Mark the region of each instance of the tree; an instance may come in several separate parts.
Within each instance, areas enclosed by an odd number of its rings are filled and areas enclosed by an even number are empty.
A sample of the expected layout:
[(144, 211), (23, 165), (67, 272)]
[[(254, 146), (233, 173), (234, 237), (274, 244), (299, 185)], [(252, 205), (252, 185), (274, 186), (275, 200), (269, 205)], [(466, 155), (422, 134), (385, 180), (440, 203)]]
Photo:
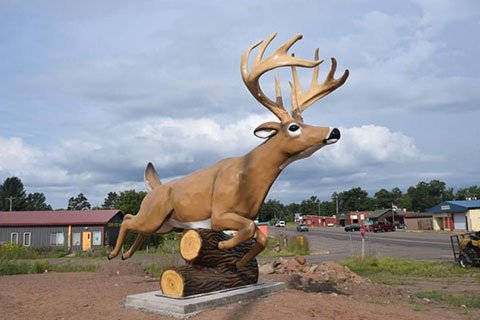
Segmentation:
[(25, 210), (36, 211), (43, 211), (52, 210), (52, 207), (46, 203), (46, 199), (43, 193), (39, 193), (38, 192), (34, 193), (29, 193), (26, 199)]
[(300, 210), (300, 204), (296, 203), (290, 203), (284, 207), (285, 211), (285, 212), (287, 216), (286, 220), (289, 221), (294, 221), (296, 212), (297, 213), (301, 213)]
[(423, 212), (439, 203), (443, 201), (450, 200), (454, 199), (453, 189), (447, 188), (445, 182), (437, 180), (431, 180), (429, 183), (422, 181), (418, 183), (415, 187), (408, 188), (407, 193), (411, 201), (411, 210)]
[(321, 204), (320, 215), (323, 216), (330, 216), (335, 215), (336, 211), (336, 203), (333, 201), (322, 201)]
[(368, 192), (364, 190), (359, 187), (353, 188), (347, 191), (344, 191), (339, 194), (340, 212), (355, 211), (360, 211), (369, 210), (373, 207), (372, 199), (368, 197)]
[(133, 189), (131, 190), (127, 190), (120, 193), (115, 201), (115, 208), (121, 210), (125, 214), (131, 214), (136, 215), (140, 209), (140, 205), (143, 199), (147, 193), (142, 191), (138, 192)]
[(258, 213), (258, 220), (261, 221), (283, 220), (286, 218), (284, 205), (277, 200), (271, 199), (265, 202), (264, 202), (261, 208)]
[(10, 207), (12, 211), (18, 211), (25, 210), (26, 194), (23, 183), (19, 178), (15, 177), (8, 177), (3, 183), (0, 187), (0, 211), (10, 211)]
[(380, 209), (385, 208), (391, 208), (394, 203), (394, 197), (392, 193), (387, 190), (383, 188), (374, 194), (375, 205), (376, 203), (376, 208)]
[(300, 205), (300, 212), (304, 215), (319, 215), (320, 204), (320, 200), (315, 196), (311, 196), (309, 199), (303, 200), (302, 201)]
[(104, 200), (104, 202), (102, 206), (103, 209), (115, 209), (116, 207), (116, 201), (117, 201), (119, 197), (117, 193), (115, 192), (109, 192), (107, 196)]
[(455, 199), (460, 200), (465, 200), (469, 199), (473, 200), (475, 199), (480, 200), (480, 187), (479, 187), (475, 185), (465, 188), (460, 188), (457, 192), (455, 196)]
[(82, 194), (84, 193), (80, 193), (77, 197), (71, 197), (68, 202), (68, 205), (67, 210), (86, 210), (91, 208), (91, 206), (87, 198)]

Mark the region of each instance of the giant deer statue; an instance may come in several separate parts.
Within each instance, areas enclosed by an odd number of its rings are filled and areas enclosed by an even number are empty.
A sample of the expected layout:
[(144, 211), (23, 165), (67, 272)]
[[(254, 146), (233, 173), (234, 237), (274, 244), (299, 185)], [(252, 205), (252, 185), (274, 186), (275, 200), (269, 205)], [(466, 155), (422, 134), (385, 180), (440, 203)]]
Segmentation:
[[(224, 159), (209, 167), (197, 171), (177, 180), (162, 184), (152, 164), (146, 165), (145, 180), (149, 191), (141, 204), (138, 215), (125, 214), (115, 247), (109, 254), (108, 259), (116, 257), (119, 253), (128, 231), (135, 231), (138, 235), (132, 247), (122, 255), (122, 259), (128, 259), (141, 246), (147, 235), (154, 233), (167, 233), (174, 228), (189, 229), (205, 228), (217, 231), (228, 230), (238, 231), (231, 239), (222, 241), (217, 245), (220, 250), (232, 248), (256, 236), (256, 243), (236, 265), (239, 270), (264, 249), (267, 241), (266, 236), (258, 230), (254, 221), (272, 184), (284, 168), (293, 161), (308, 157), (324, 146), (338, 142), (341, 132), (336, 128), (311, 126), (303, 123), (302, 112), (316, 101), (326, 96), (344, 83), (350, 73), (346, 70), (340, 78), (335, 80), (336, 60), (331, 58), (332, 66), (323, 83), (318, 83), (319, 65), (324, 61), (319, 59), (317, 48), (313, 61), (298, 58), (286, 52), (303, 36), (296, 35), (280, 47), (267, 58), (263, 59), (264, 52), (277, 34), (273, 34), (265, 41), (260, 41), (248, 48), (241, 58), (241, 72), (243, 81), (255, 99), (276, 116), (281, 122), (267, 122), (260, 125), (254, 130), (254, 135), (267, 140), (243, 156)], [(287, 112), (283, 104), (279, 78), (275, 78), (276, 99), (273, 101), (265, 95), (260, 87), (259, 78), (272, 69), (291, 66), (293, 81), (291, 85), (291, 113)], [(296, 67), (313, 68), (313, 77), (308, 91), (302, 92)], [(251, 51), (259, 46), (258, 51), (249, 69), (248, 62)]]

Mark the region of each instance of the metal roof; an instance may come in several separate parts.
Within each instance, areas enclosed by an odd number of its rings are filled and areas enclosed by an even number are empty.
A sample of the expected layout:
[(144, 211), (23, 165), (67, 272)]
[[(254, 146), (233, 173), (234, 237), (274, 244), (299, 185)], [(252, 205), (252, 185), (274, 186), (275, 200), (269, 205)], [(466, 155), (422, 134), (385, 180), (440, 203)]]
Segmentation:
[(480, 200), (460, 200), (456, 201), (445, 201), (427, 210), (428, 212), (437, 213), (449, 212), (450, 213), (456, 213), (465, 212), (471, 209), (480, 209)]
[(10, 212), (0, 211), (0, 226), (30, 226), (69, 225), (105, 225), (116, 215), (121, 212), (118, 210), (84, 210), (82, 211), (14, 211)]

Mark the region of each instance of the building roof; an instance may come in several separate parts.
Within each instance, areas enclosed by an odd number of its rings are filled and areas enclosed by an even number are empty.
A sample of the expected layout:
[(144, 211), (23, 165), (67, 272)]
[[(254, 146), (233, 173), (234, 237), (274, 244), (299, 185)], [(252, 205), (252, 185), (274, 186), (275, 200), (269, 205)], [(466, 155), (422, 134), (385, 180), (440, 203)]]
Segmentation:
[[(371, 214), (368, 217), (369, 220), (375, 220), (385, 215), (392, 215), (392, 209), (388, 208), (390, 209), (382, 209), (376, 210)], [(398, 216), (404, 216), (405, 214), (405, 212), (404, 211), (395, 209), (395, 211), (393, 214), (393, 215)]]
[(460, 200), (456, 201), (445, 201), (427, 210), (428, 212), (437, 213), (449, 212), (450, 213), (456, 213), (465, 212), (472, 209), (480, 209), (480, 200)]
[(432, 213), (430, 212), (406, 212), (405, 215), (405, 219), (426, 218), (432, 218)]
[(30, 226), (67, 225), (103, 225), (107, 223), (116, 215), (121, 212), (118, 210), (85, 210), (81, 211), (16, 211), (10, 212), (0, 211), (0, 226)]

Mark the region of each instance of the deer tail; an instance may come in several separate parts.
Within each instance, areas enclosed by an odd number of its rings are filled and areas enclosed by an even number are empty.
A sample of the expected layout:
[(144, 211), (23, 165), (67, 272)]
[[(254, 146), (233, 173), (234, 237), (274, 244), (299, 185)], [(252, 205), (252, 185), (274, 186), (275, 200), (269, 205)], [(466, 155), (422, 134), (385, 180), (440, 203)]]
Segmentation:
[(144, 179), (146, 187), (148, 191), (149, 192), (158, 186), (162, 184), (159, 177), (152, 163), (149, 162), (145, 170)]

